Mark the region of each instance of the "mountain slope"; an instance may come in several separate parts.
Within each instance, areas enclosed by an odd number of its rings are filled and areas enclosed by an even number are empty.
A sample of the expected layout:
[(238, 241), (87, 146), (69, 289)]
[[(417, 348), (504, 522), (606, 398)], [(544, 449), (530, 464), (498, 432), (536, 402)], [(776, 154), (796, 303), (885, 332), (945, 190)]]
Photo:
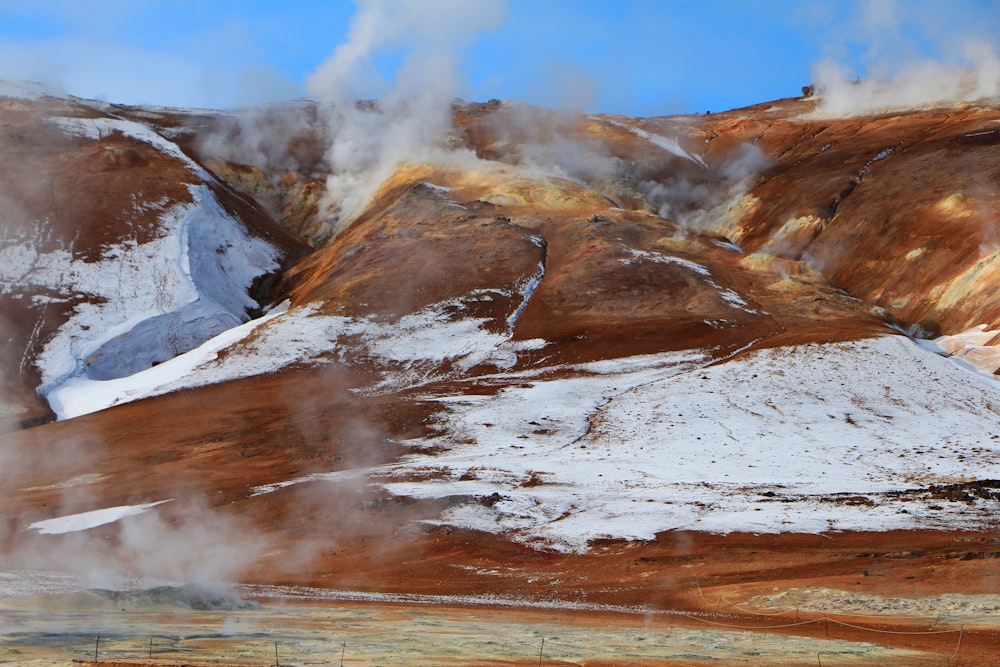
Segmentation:
[(236, 195), (181, 152), (176, 146), (144, 125), (102, 112), (97, 106), (42, 96), (38, 99), (6, 98), (2, 197), (8, 205), (5, 212), (0, 310), (8, 336), (2, 350), (8, 392), (4, 423), (37, 423), (44, 413), (33, 393), (48, 396), (79, 377), (101, 380), (125, 376), (168, 359), (247, 319), (262, 306), (253, 297), (256, 282), (302, 252), (303, 246), (268, 218), (259, 208)]
[[(996, 507), (1000, 410), (995, 381), (902, 334), (908, 326), (946, 335), (996, 321), (990, 254), (978, 248), (997, 216), (995, 192), (961, 189), (999, 167), (990, 139), (969, 139), (1000, 117), (995, 106), (967, 106), (836, 120), (816, 118), (811, 101), (790, 100), (704, 117), (648, 119), (570, 115), (503, 104), (455, 104), (449, 160), (396, 163), (350, 221), (323, 208), (322, 130), (308, 104), (294, 105), (288, 125), (261, 154), (274, 157), (287, 142), (295, 160), (242, 163), (253, 155), (209, 140), (241, 119), (211, 113), (104, 106), (72, 100), (4, 98), (18, 161), (5, 164), (24, 212), (2, 252), (39, 258), (5, 282), (8, 349), (4, 378), (18, 378), (11, 405), (41, 387), (62, 419), (3, 435), (0, 546), (10, 567), (66, 569), (171, 581), (214, 579), (375, 592), (509, 596), (514, 599), (702, 609), (701, 586), (752, 594), (814, 582), (883, 593), (917, 575), (928, 592), (966, 592), (990, 564), (960, 555), (953, 537), (989, 544)], [(857, 559), (866, 552), (883, 579), (862, 582)], [(279, 228), (271, 214), (308, 239), (311, 249)], [(287, 108), (274, 108), (268, 122), (281, 125)], [(885, 554), (918, 553), (904, 565)], [(990, 343), (989, 327), (973, 343)]]

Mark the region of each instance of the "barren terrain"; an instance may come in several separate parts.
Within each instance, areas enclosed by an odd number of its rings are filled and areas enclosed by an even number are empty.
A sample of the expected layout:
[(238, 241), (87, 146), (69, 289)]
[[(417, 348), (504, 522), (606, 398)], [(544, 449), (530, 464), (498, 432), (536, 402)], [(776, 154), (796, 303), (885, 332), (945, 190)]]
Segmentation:
[[(1000, 108), (985, 102), (824, 119), (812, 99), (789, 99), (720, 114), (646, 119), (570, 114), (495, 102), (452, 104), (450, 130), (422, 155), (388, 165), (357, 212), (331, 203), (332, 186), (323, 109), (307, 101), (241, 114), (140, 108), (22, 93), (0, 96), (6, 160), (0, 201), (12, 202), (0, 241), (0, 322), (3, 326), (0, 470), (0, 663), (55, 666), (99, 657), (101, 664), (405, 665), (1000, 664), (997, 647), (1000, 469), (997, 244)], [(194, 604), (185, 585), (208, 583), (226, 592)]]

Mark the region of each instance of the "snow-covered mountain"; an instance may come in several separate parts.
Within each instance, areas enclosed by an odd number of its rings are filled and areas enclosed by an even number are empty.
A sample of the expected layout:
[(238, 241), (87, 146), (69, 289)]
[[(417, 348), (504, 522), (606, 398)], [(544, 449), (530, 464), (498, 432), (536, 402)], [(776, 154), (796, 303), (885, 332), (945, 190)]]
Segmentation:
[[(473, 592), (495, 580), (476, 568), (509, 552), (594, 556), (610, 541), (656, 543), (682, 531), (758, 534), (993, 529), (1000, 473), (1000, 401), (993, 330), (1000, 324), (997, 224), (1000, 219), (1000, 107), (973, 104), (834, 119), (817, 116), (812, 99), (793, 99), (710, 116), (643, 119), (560, 113), (502, 103), (453, 105), (450, 131), (421, 154), (355, 175), (330, 172), (322, 110), (306, 102), (233, 113), (133, 108), (9, 91), (0, 100), (4, 218), (0, 261), (5, 417), (12, 431), (3, 437), (3, 542), (11, 562), (68, 566), (57, 553), (83, 543), (112, 567), (185, 579), (201, 569), (241, 579), (402, 590), (441, 556)], [(202, 558), (152, 551), (167, 539)], [(363, 187), (368, 196), (360, 210), (347, 208)], [(358, 177), (343, 199), (345, 176)]]
[(4, 220), (0, 262), (0, 308), (5, 322), (5, 377), (12, 393), (6, 402), (5, 421), (36, 422), (38, 412), (28, 392), (39, 394), (62, 417), (60, 393), (80, 381), (122, 378), (172, 358), (249, 319), (262, 309), (254, 283), (280, 270), (303, 246), (183, 153), (176, 145), (144, 125), (101, 110), (101, 105), (34, 95), (28, 90), (5, 100), (4, 173)]

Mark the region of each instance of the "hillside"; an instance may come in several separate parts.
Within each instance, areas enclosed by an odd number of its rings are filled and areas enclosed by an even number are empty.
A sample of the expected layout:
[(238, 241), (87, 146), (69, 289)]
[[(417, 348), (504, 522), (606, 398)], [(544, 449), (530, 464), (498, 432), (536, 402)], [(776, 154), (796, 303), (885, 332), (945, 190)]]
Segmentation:
[[(480, 601), (704, 612), (718, 599), (741, 601), (827, 589), (881, 597), (995, 594), (990, 567), (1000, 476), (999, 322), (1000, 106), (965, 104), (834, 119), (821, 116), (813, 99), (787, 99), (719, 114), (641, 119), (565, 113), (500, 102), (453, 104), (448, 131), (420, 152), (359, 174), (332, 173), (323, 108), (307, 101), (230, 113), (116, 106), (8, 87), (1, 96), (4, 233), (0, 247), (3, 384), (0, 547), (17, 587), (44, 589), (51, 572), (70, 572), (91, 583), (221, 581), (283, 587), (281, 595), (424, 595)], [(890, 645), (942, 656), (947, 647), (881, 638)], [(969, 631), (967, 652), (988, 645), (987, 632)]]

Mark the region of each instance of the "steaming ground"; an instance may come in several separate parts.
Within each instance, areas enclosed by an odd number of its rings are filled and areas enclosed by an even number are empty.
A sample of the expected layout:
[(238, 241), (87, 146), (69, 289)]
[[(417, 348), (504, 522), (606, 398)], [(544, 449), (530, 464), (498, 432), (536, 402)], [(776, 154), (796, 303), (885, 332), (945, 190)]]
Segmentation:
[[(815, 96), (703, 117), (631, 119), (552, 112), (506, 103), (455, 103), (462, 87), (455, 53), (502, 19), (502, 3), (361, 2), (348, 39), (308, 82), (316, 101), (233, 115), (76, 102), (21, 85), (0, 89), (8, 163), (0, 189), (6, 218), (0, 250), (0, 296), (28, 341), (14, 363), (29, 393), (39, 386), (60, 421), (12, 436), (0, 473), (16, 494), (5, 498), (0, 545), (21, 570), (0, 573), (0, 594), (58, 593), (100, 584), (128, 590), (3, 601), (4, 647), (27, 652), (57, 642), (82, 656), (97, 632), (121, 641), (120, 658), (144, 648), (122, 628), (163, 636), (169, 652), (211, 647), (243, 661), (270, 661), (270, 627), (292, 624), (282, 638), (299, 654), (331, 662), (329, 636), (349, 622), (367, 663), (523, 659), (497, 636), (555, 637), (548, 658), (577, 662), (808, 661), (822, 653), (853, 661), (952, 664), (964, 639), (993, 660), (994, 640), (985, 630), (948, 627), (930, 657), (908, 651), (932, 634), (929, 619), (883, 621), (875, 630), (822, 618), (791, 624), (809, 639), (751, 632), (787, 606), (865, 614), (955, 611), (963, 620), (990, 614), (1000, 456), (996, 381), (935, 354), (943, 350), (989, 372), (997, 368), (997, 167), (996, 53), (981, 49), (971, 69), (935, 68), (885, 84), (852, 84), (838, 72), (819, 70)], [(190, 625), (157, 614), (204, 603), (201, 589), (141, 587), (229, 578), (263, 582), (250, 595), (373, 604), (330, 628), (330, 605), (310, 615), (258, 615), (224, 595)], [(577, 624), (496, 624), (499, 605), (592, 615), (642, 611), (643, 633), (576, 632)], [(653, 617), (664, 610), (710, 608), (697, 620), (734, 627), (653, 633)], [(392, 83), (376, 91), (365, 87), (371, 55), (402, 46), (408, 52)], [(476, 624), (398, 607), (412, 604), (491, 605), (490, 618)], [(316, 245), (309, 257), (289, 268), (298, 250), (259, 203)], [(944, 333), (933, 346), (895, 334), (900, 325)], [(718, 614), (730, 597), (766, 608), (765, 616), (738, 608)], [(886, 599), (902, 586), (923, 603)], [(50, 192), (35, 191), (44, 170), (55, 180)], [(87, 207), (122, 196), (114, 211)], [(429, 627), (448, 640), (428, 647)], [(86, 572), (81, 580), (45, 569)], [(922, 638), (898, 639), (904, 625)]]
[[(551, 363), (571, 344), (546, 330), (582, 318), (574, 340), (587, 340), (590, 328), (616, 312), (621, 326), (634, 307), (662, 318), (652, 326), (689, 316), (707, 337), (772, 318), (743, 269), (751, 258), (723, 237), (704, 237), (650, 214), (622, 210), (587, 188), (584, 168), (570, 182), (549, 177), (578, 149), (553, 158), (572, 131), (549, 140), (548, 166), (494, 164), (471, 175), (429, 165), (405, 165), (383, 183), (369, 220), (313, 255), (307, 280), (328, 289), (357, 280), (385, 280), (374, 268), (382, 257), (406, 258), (420, 241), (441, 249), (458, 224), (481, 220), (464, 253), (496, 251), (511, 242), (486, 223), (517, 234), (517, 243), (547, 258), (506, 280), (482, 278), (495, 268), (488, 262), (457, 262), (441, 281), (413, 287), (452, 296), (400, 314), (364, 313), (363, 303), (326, 301), (322, 289), (273, 308), (261, 318), (247, 321), (249, 284), (278, 265), (276, 249), (246, 233), (207, 184), (188, 186), (192, 204), (163, 206), (154, 242), (108, 245), (98, 261), (81, 261), (65, 251), (28, 257), (31, 248), (11, 245), (5, 252), (22, 271), (10, 281), (49, 283), (102, 296), (79, 307), (47, 343), (38, 361), (48, 399), (60, 419), (70, 419), (135, 400), (307, 366), (337, 363), (366, 368), (366, 381), (349, 389), (361, 396), (404, 395), (439, 408), (429, 422), (437, 434), (404, 442), (413, 450), (404, 460), (349, 472), (400, 497), (430, 501), (461, 497), (433, 522), (505, 535), (537, 547), (580, 553), (598, 539), (648, 540), (670, 530), (765, 533), (987, 527), (990, 500), (934, 490), (996, 475), (997, 411), (990, 399), (995, 385), (893, 335), (846, 343), (767, 345), (765, 329), (734, 344), (703, 343), (691, 332), (672, 352), (636, 355), (609, 346), (593, 364)], [(720, 200), (736, 201), (725, 215), (735, 216), (753, 196), (739, 196), (773, 160), (753, 141), (733, 141), (725, 160), (691, 150), (700, 132), (665, 120), (642, 123), (590, 118), (579, 122), (619, 134), (637, 156), (655, 155), (662, 173), (642, 175), (647, 204), (666, 216), (674, 209), (717, 230), (729, 223), (711, 217)], [(879, 186), (882, 170), (899, 163), (911, 143), (940, 126), (936, 116), (909, 115), (903, 139), (879, 140), (879, 151), (798, 147), (807, 156), (860, 159), (853, 186), (859, 193)], [(121, 134), (179, 161), (195, 180), (215, 180), (173, 142), (132, 120), (59, 117), (52, 128), (90, 142)], [(36, 529), (82, 532), (125, 519), (173, 495), (164, 494), (131, 504), (93, 505), (35, 521)], [(857, 306), (813, 277), (776, 284), (784, 292), (805, 291), (810, 303), (834, 302), (838, 318)], [(256, 496), (346, 473), (313, 469), (308, 475), (255, 482)], [(969, 335), (941, 340), (942, 345), (973, 341), (967, 356), (983, 356), (988, 338)], [(455, 295), (450, 279), (469, 271), (477, 288)], [(480, 153), (503, 142), (469, 132), (467, 139)], [(324, 274), (329, 267), (358, 266), (362, 277)], [(736, 113), (731, 121), (744, 136), (750, 123)], [(779, 242), (799, 228), (788, 222), (775, 235)], [(808, 326), (826, 327), (823, 311), (815, 311)], [(122, 272), (113, 292), (105, 290), (114, 271)], [(538, 315), (555, 306), (565, 318)], [(841, 142), (859, 133), (847, 123)], [(509, 208), (516, 221), (496, 215)], [(557, 221), (538, 219), (540, 209)]]
[[(430, 388), (416, 399), (441, 405), (432, 424), (440, 435), (406, 442), (415, 451), (398, 464), (332, 475), (365, 475), (397, 496), (425, 499), (458, 497), (491, 498), (489, 503), (460, 504), (441, 515), (440, 523), (503, 534), (539, 547), (580, 552), (596, 539), (648, 540), (669, 529), (766, 533), (865, 530), (985, 528), (992, 524), (992, 502), (976, 497), (942, 497), (933, 486), (966, 482), (971, 469), (981, 478), (1000, 478), (995, 380), (971, 372), (896, 335), (843, 343), (801, 345), (742, 352), (721, 360), (696, 350), (502, 372), (515, 366), (519, 353), (545, 351), (545, 340), (512, 341), (510, 335), (485, 330), (483, 319), (459, 317), (462, 300), (438, 304), (388, 325), (364, 319), (326, 316), (305, 308), (272, 314), (246, 345), (235, 345), (218, 359), (219, 340), (141, 374), (159, 377), (163, 391), (265, 373), (306, 359), (357, 358), (377, 361), (383, 370), (378, 380), (358, 391), (381, 393)], [(130, 399), (138, 378), (79, 385), (93, 409)], [(275, 479), (257, 489), (257, 495), (305, 482), (322, 483), (326, 476), (316, 473), (299, 479)], [(39, 530), (78, 525), (71, 516), (37, 523)], [(463, 369), (491, 365), (495, 372), (462, 379)], [(531, 299), (530, 282), (519, 297)], [(440, 371), (447, 360), (457, 371)], [(238, 332), (254, 331), (252, 322)]]

